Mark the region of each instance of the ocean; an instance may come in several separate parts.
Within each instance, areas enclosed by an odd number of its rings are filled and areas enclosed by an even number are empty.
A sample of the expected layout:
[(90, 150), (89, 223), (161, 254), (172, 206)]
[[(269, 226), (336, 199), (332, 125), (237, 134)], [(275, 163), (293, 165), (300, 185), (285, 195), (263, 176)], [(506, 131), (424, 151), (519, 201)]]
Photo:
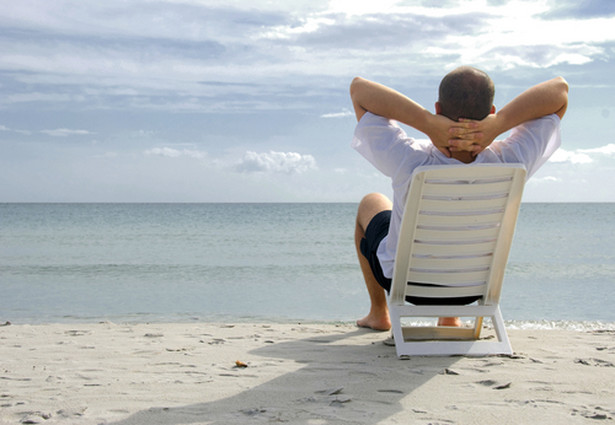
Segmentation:
[[(233, 321), (284, 322), (351, 322), (367, 313), (369, 303), (353, 245), (354, 219), (357, 205), (349, 203), (231, 204), (22, 204), (0, 203), (0, 322), (22, 323), (97, 322)], [(504, 317), (510, 327), (615, 328), (615, 238), (615, 203), (523, 203), (505, 277), (501, 302)]]

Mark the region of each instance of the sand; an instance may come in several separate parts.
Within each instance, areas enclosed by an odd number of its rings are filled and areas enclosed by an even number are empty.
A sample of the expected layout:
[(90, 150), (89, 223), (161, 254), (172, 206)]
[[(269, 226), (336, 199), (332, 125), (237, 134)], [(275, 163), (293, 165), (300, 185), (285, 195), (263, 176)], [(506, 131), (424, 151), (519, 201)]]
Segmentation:
[(415, 357), (399, 361), (393, 347), (382, 344), (388, 335), (343, 324), (221, 324), (195, 323), (155, 324), (104, 324), (9, 325), (0, 327), (0, 424), (166, 424), (518, 424), (615, 423), (615, 331), (509, 330), (515, 354), (511, 356), (467, 357)]

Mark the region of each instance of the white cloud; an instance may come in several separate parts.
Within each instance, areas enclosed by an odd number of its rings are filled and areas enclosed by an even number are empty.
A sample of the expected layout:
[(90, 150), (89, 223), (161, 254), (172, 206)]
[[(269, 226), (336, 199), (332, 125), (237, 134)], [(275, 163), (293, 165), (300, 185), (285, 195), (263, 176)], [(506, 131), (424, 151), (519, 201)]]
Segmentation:
[(604, 146), (595, 148), (585, 149), (566, 150), (561, 148), (556, 151), (549, 160), (549, 162), (558, 163), (585, 164), (589, 164), (603, 157), (609, 157), (615, 155), (615, 144), (609, 144)]
[[(273, 2), (258, 0), (252, 2), (211, 0), (207, 2), (163, 0), (138, 6), (129, 2), (90, 2), (76, 9), (66, 1), (32, 0), (12, 3), (10, 14), (0, 18), (0, 26), (15, 30), (0, 36), (0, 48), (3, 52), (0, 71), (5, 71), (6, 86), (14, 89), (0, 97), (0, 104), (31, 103), (76, 104), (90, 108), (129, 107), (136, 109), (195, 110), (254, 110), (256, 98), (270, 108), (289, 109), (289, 104), (306, 106), (301, 97), (289, 95), (288, 87), (297, 88), (297, 76), (303, 77), (300, 89), (308, 88), (312, 92), (329, 86), (332, 77), (350, 79), (349, 70), (367, 74), (406, 75), (411, 68), (413, 78), (432, 75), (460, 63), (472, 63), (487, 70), (529, 67), (538, 69), (563, 64), (582, 65), (609, 58), (612, 54), (603, 44), (613, 41), (613, 18), (578, 19), (544, 18), (554, 6), (545, 0), (475, 1), (450, 1), (440, 7), (424, 7), (399, 1), (334, 0), (325, 2)], [(218, 88), (199, 84), (204, 77), (229, 84)], [(246, 81), (247, 74), (254, 86), (232, 86)], [(354, 43), (369, 33), (370, 43)]]
[(553, 176), (546, 176), (544, 177), (535, 177), (529, 180), (531, 182), (535, 184), (537, 183), (552, 182), (561, 182), (562, 180), (563, 179)]
[(179, 150), (177, 149), (166, 147), (160, 148), (153, 148), (145, 151), (144, 153), (147, 155), (161, 156), (171, 158), (175, 158), (186, 157), (196, 159), (203, 159), (207, 157), (207, 153), (203, 151), (184, 149)]
[(586, 149), (580, 149), (577, 151), (590, 154), (598, 154), (610, 156), (615, 155), (615, 144), (609, 144), (604, 146), (596, 148)]
[(255, 172), (292, 174), (297, 173), (303, 173), (308, 171), (317, 169), (315, 158), (308, 154), (304, 155), (293, 152), (279, 152), (271, 151), (267, 153), (258, 153), (251, 151), (247, 151), (241, 161), (237, 166), (236, 169), (241, 172), (251, 173)]
[(334, 13), (344, 13), (348, 15), (363, 15), (376, 13), (380, 13), (397, 5), (398, 0), (382, 0), (375, 2), (372, 0), (331, 0), (329, 4), (329, 12)]
[(94, 158), (108, 158), (106, 159), (118, 158), (119, 156), (120, 155), (116, 152), (110, 151), (100, 154), (91, 156)]
[(10, 128), (4, 125), (0, 125), (0, 131), (11, 132), (17, 133), (20, 134), (29, 135), (33, 132), (27, 130), (23, 130), (15, 129)]
[(565, 150), (560, 148), (553, 154), (549, 160), (549, 162), (562, 163), (583, 164), (587, 164), (593, 162), (592, 158), (586, 154), (578, 151), (571, 151)]
[(328, 113), (321, 115), (321, 118), (342, 118), (354, 116), (353, 112), (345, 108), (342, 111), (333, 113)]
[(87, 135), (94, 134), (87, 130), (74, 129), (58, 128), (59, 129), (47, 130), (41, 130), (40, 133), (55, 137), (62, 137), (82, 135)]

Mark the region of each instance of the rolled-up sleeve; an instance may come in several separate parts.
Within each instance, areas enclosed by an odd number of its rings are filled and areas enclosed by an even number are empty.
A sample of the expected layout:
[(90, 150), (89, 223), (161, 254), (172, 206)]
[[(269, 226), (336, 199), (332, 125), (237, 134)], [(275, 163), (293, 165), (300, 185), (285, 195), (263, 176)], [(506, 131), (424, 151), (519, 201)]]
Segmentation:
[(367, 112), (363, 116), (357, 125), (351, 146), (363, 156), (381, 172), (388, 177), (393, 177), (396, 172), (404, 161), (407, 155), (412, 152), (417, 153), (414, 149), (412, 145), (414, 141), (393, 121), (383, 117)]
[(505, 141), (494, 142), (488, 149), (499, 158), (485, 158), (487, 162), (523, 163), (527, 171), (527, 178), (531, 177), (549, 158), (561, 146), (560, 118), (554, 114), (524, 123), (512, 129), (510, 136)]

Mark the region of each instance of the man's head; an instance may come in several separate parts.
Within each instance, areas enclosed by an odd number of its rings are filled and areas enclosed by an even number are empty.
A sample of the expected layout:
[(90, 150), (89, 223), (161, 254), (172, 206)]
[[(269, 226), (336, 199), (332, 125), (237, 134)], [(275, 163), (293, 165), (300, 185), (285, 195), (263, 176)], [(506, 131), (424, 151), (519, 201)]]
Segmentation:
[(452, 71), (444, 77), (440, 84), (439, 91), (439, 99), (436, 105), (436, 112), (449, 118), (456, 121), (460, 118), (464, 118), (480, 120), (494, 111), (493, 106), (493, 102), (495, 90), (494, 85), (490, 77), (484, 72), (468, 66), (463, 66)]

